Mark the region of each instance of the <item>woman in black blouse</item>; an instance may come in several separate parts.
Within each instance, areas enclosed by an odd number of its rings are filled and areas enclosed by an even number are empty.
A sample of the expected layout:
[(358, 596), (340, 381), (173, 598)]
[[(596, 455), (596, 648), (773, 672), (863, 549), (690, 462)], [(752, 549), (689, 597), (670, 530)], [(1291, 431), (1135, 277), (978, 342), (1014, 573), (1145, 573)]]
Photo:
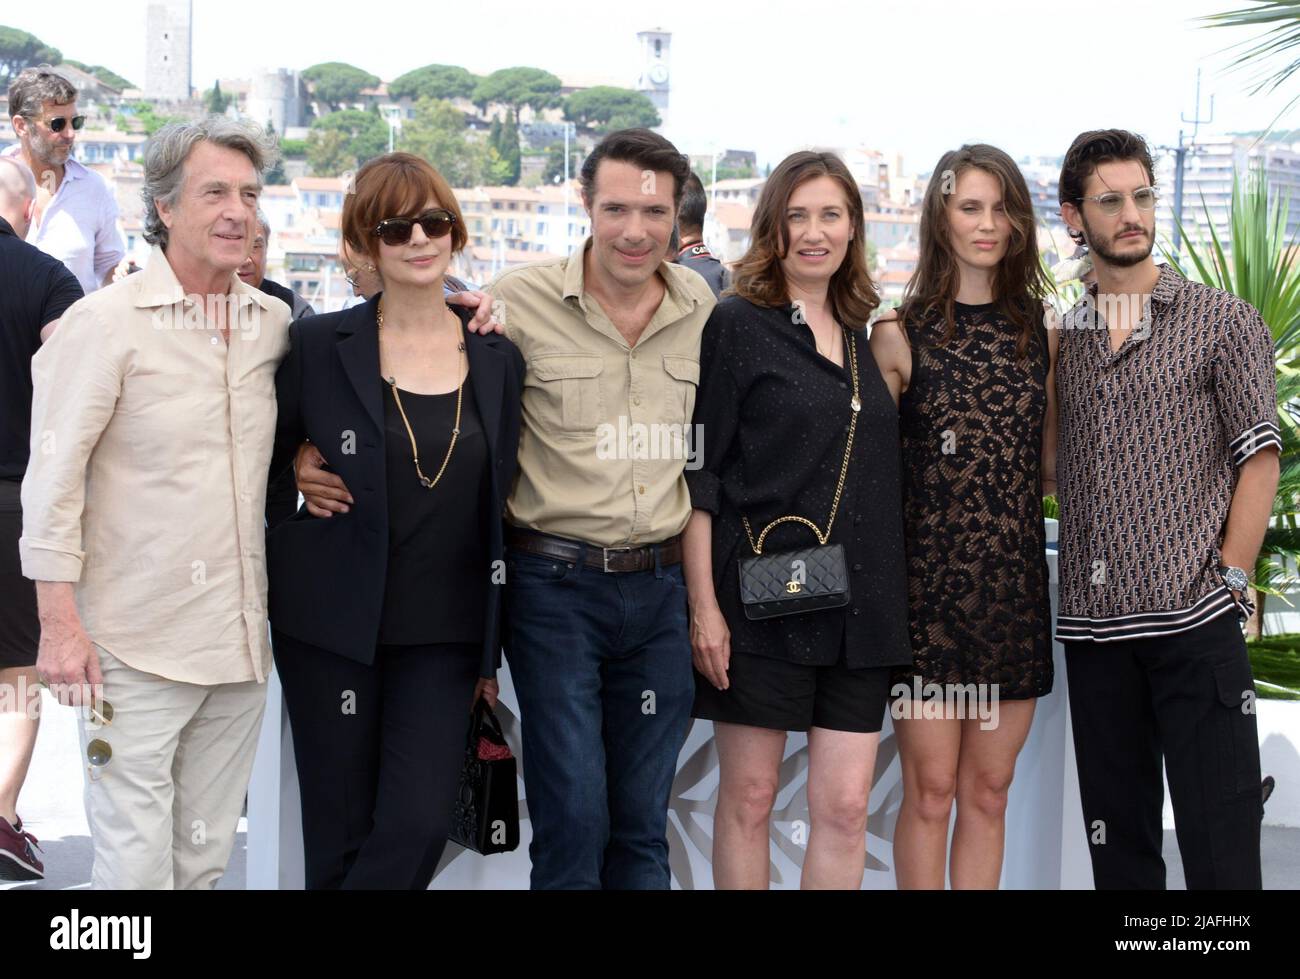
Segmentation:
[(466, 333), (464, 313), (444, 302), (443, 285), (450, 259), (467, 243), (466, 231), (452, 191), (427, 161), (396, 152), (362, 166), (343, 209), (343, 233), (352, 252), (374, 262), (385, 289), (361, 306), (296, 322), (290, 329), (291, 351), (277, 373), (277, 466), (308, 438), (354, 495), (352, 505), (319, 518), (304, 509), (272, 531), (267, 544), (273, 650), (291, 721), (301, 792), (308, 888), (426, 888), (449, 831), (472, 705), (480, 695), (495, 699), (502, 554), (502, 504), (514, 477), (524, 362), (515, 347), (500, 335)]
[[(754, 214), (751, 247), (737, 267), (732, 294), (717, 306), (704, 331), (695, 422), (702, 441), (702, 469), (686, 472), (694, 509), (683, 539), (697, 681), (695, 716), (714, 720), (721, 775), (714, 825), (713, 872), (719, 888), (762, 888), (768, 883), (768, 827), (788, 730), (809, 733), (808, 799), (812, 825), (803, 867), (804, 887), (860, 888), (864, 865), (868, 797), (892, 667), (911, 663), (907, 629), (897, 410), (867, 343), (864, 326), (879, 301), (866, 267), (863, 209), (856, 185), (844, 162), (829, 153), (798, 152), (785, 159), (770, 175)], [(746, 618), (739, 595), (739, 561), (754, 554), (742, 517), (756, 536), (777, 517), (797, 514), (825, 532), (834, 507), (827, 541), (844, 546), (851, 596), (848, 606), (761, 620)], [(817, 545), (812, 529), (789, 521), (770, 530), (762, 552), (777, 553)], [(855, 410), (852, 450), (837, 508), (836, 493)]]

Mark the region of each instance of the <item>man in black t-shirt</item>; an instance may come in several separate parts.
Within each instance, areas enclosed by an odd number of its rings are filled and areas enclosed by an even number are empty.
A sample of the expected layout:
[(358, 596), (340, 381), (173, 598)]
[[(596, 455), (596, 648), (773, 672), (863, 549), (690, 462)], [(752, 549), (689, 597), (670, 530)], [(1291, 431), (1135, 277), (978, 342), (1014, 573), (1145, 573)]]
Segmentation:
[[(40, 704), (35, 666), (39, 642), (39, 624), (34, 583), (21, 574), (18, 545), (22, 524), (20, 489), (31, 451), (30, 425), (32, 398), (31, 359), (67, 309), (84, 295), (81, 285), (63, 263), (25, 242), (36, 193), (35, 178), (21, 161), (0, 156), (0, 880), (43, 879), (43, 865), (34, 852), (35, 837), (24, 830), (15, 808), (36, 741)], [(40, 451), (56, 451), (57, 447), (37, 438)]]
[(695, 271), (703, 277), (717, 298), (731, 284), (728, 270), (704, 243), (702, 227), (707, 207), (707, 196), (699, 178), (693, 172), (686, 181), (678, 218), (677, 228), (679, 239), (674, 248), (675, 262)]
[(314, 315), (314, 309), (304, 298), (286, 286), (265, 277), (266, 260), (270, 242), (270, 226), (265, 214), (259, 209), (257, 213), (258, 229), (248, 259), (238, 268), (237, 273), (241, 280), (253, 287), (284, 302), (290, 308), (293, 321), (306, 316)]
[[(264, 276), (271, 234), (268, 219), (260, 207), (257, 212), (258, 230), (254, 238), (248, 259), (236, 270), (239, 278), (250, 286), (285, 303), (290, 309), (293, 320), (314, 315), (316, 311), (303, 297), (289, 288)], [(298, 506), (298, 493), (292, 472), (288, 471), (269, 479), (265, 512), (268, 531), (294, 514)]]

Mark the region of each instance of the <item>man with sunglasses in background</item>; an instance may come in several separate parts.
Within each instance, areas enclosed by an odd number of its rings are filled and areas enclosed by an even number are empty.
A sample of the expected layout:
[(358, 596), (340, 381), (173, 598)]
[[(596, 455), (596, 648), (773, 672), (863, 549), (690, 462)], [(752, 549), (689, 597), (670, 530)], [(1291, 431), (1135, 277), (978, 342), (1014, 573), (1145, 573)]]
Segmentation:
[(1096, 886), (1100, 889), (1164, 889), (1162, 763), (1169, 785), (1187, 888), (1260, 888), (1261, 781), (1253, 682), (1240, 622), (1251, 614), (1249, 579), (1268, 523), (1280, 473), (1273, 341), (1257, 310), (1229, 293), (1185, 280), (1174, 268), (1152, 261), (1156, 200), (1151, 153), (1142, 138), (1120, 129), (1080, 134), (1065, 157), (1059, 187), (1062, 214), (1077, 242), (1087, 242), (1097, 280), (1062, 320), (1056, 371), (1060, 430), (1055, 462), (1060, 498), (1060, 597), (1056, 637), (1066, 645), (1070, 705), (1082, 804)]
[(8, 89), (8, 105), (18, 143), (4, 153), (19, 157), (35, 175), (39, 187), (28, 241), (64, 263), (76, 277), (87, 294), (112, 281), (114, 271), (125, 255), (124, 243), (117, 226), (118, 208), (113, 192), (102, 177), (71, 158), (77, 132), (84, 124), (84, 116), (77, 115), (77, 89), (67, 80), (44, 65), (24, 70), (13, 80)]

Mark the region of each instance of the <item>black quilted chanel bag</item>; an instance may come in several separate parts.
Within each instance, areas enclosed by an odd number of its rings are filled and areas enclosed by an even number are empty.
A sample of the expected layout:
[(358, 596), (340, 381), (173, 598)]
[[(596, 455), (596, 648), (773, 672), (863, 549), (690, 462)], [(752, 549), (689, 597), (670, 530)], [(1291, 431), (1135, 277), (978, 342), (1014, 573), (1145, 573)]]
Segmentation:
[(484, 855), (512, 851), (518, 847), (520, 836), (515, 758), (506, 743), (500, 723), (486, 701), (479, 699), (472, 713), (466, 755), (460, 778), (459, 794), (454, 807), (450, 840), (464, 847)]
[[(768, 524), (755, 541), (748, 519), (742, 515), (742, 521), (754, 556), (739, 562), (740, 595), (745, 615), (750, 621), (842, 607), (850, 602), (850, 587), (843, 545), (828, 542), (845, 483), (858, 416), (861, 406), (853, 334), (845, 331), (853, 386), (852, 411), (842, 466), (825, 532), (808, 519), (792, 515), (780, 517)], [(773, 528), (786, 521), (804, 524), (816, 534), (819, 546), (768, 554), (763, 553), (764, 540)]]

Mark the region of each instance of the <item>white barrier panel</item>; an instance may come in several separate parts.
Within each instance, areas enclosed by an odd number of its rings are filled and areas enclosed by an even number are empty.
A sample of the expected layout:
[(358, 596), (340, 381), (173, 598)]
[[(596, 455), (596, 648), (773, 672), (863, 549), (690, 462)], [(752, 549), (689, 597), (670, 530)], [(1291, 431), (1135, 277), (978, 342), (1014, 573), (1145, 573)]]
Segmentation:
[[(1002, 887), (1032, 889), (1091, 888), (1092, 880), (1080, 807), (1069, 723), (1063, 648), (1054, 643), (1055, 680), (1052, 694), (1039, 700), (1030, 734), (1020, 756), (1008, 803)], [(248, 825), (248, 888), (302, 888), (303, 872), (300, 810), (291, 736), (277, 678), (268, 683), (268, 704), (249, 794)], [(711, 859), (712, 817), (718, 781), (718, 764), (709, 721), (694, 721), (680, 757), (670, 805), (668, 835), (674, 888), (712, 888)], [(805, 735), (789, 734), (771, 828), (771, 887), (797, 889), (809, 825), (806, 795), (807, 755)], [(892, 840), (902, 794), (896, 739), (888, 715), (882, 730), (869, 810), (865, 889), (893, 889)], [(520, 778), (521, 842), (517, 851), (485, 858), (449, 843), (431, 888), (511, 889), (528, 887), (530, 834), (524, 782)], [(499, 672), (501, 694), (497, 712), (512, 748), (522, 761), (517, 705), (508, 667)], [(1055, 614), (1056, 554), (1049, 551), (1053, 608)]]

